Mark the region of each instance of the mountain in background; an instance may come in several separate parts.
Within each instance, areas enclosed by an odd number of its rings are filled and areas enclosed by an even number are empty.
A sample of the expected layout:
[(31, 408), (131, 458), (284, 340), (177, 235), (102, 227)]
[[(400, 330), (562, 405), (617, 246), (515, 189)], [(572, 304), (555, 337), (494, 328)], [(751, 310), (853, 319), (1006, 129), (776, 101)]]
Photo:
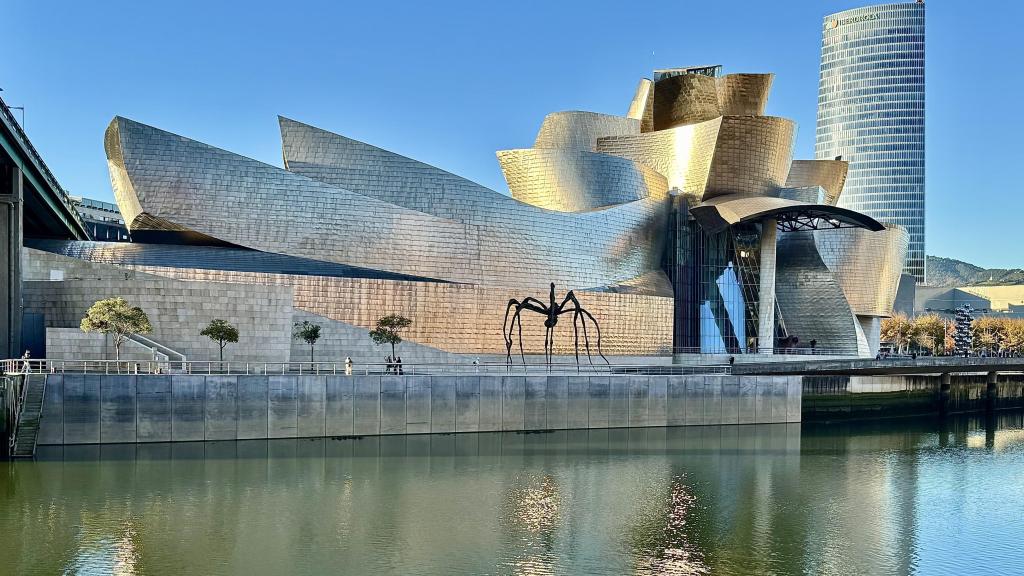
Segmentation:
[(1024, 269), (987, 269), (954, 259), (931, 256), (927, 256), (927, 263), (928, 285), (937, 286), (1001, 285), (1011, 285), (1024, 284)]

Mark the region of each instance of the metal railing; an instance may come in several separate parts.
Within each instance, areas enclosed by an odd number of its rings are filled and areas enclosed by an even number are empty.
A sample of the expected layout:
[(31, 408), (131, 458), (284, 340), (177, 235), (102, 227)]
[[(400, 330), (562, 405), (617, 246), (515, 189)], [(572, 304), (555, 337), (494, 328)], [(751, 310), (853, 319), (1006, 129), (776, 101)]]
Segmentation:
[(313, 374), (318, 375), (470, 375), (474, 374), (505, 375), (586, 374), (622, 375), (635, 374), (731, 374), (731, 367), (726, 365), (621, 364), (590, 363), (557, 363), (550, 365), (538, 364), (474, 363), (362, 363), (346, 366), (345, 361), (313, 362), (273, 362), (187, 361), (131, 361), (76, 359), (11, 359), (0, 361), (0, 369), (7, 374), (87, 374), (132, 375), (136, 374), (257, 375)]

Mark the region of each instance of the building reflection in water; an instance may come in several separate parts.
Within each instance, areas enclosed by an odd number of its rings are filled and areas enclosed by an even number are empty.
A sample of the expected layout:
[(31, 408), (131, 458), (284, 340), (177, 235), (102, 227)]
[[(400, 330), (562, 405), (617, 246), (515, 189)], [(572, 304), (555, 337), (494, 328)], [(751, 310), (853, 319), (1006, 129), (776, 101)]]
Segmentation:
[[(1003, 540), (985, 531), (994, 523), (1014, 525), (993, 502), (1015, 482), (999, 476), (1024, 459), (1024, 424), (1020, 415), (1002, 416), (992, 424), (980, 419), (839, 426), (784, 425), (571, 431), (536, 434), (481, 434), (175, 444), (42, 448), (36, 462), (16, 462), (0, 480), (0, 528), (9, 569), (16, 573), (207, 573), (214, 564), (227, 573), (338, 573), (358, 565), (360, 573), (669, 574), (830, 573), (923, 573), (934, 559), (968, 558)], [(946, 536), (959, 524), (964, 541), (948, 548), (943, 537), (920, 535), (933, 529)], [(969, 522), (983, 511), (992, 519), (973, 527)]]

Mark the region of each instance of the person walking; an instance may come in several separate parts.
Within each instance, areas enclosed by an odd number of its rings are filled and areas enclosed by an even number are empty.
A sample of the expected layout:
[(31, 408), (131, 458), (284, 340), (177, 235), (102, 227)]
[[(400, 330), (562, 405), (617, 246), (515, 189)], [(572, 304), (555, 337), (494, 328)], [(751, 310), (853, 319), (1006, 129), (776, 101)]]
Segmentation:
[(345, 373), (347, 376), (351, 376), (353, 372), (353, 366), (352, 359), (348, 356), (346, 356), (345, 363)]
[(397, 356), (395, 360), (396, 368), (397, 368), (397, 372), (399, 375), (403, 375), (404, 373), (402, 366), (402, 360), (400, 356)]
[(23, 354), (21, 358), (23, 362), (22, 363), (22, 371), (26, 374), (30, 372), (30, 351), (26, 349)]
[(392, 358), (390, 355), (387, 355), (385, 359), (385, 364), (386, 368), (385, 370), (385, 374), (391, 374), (393, 365)]

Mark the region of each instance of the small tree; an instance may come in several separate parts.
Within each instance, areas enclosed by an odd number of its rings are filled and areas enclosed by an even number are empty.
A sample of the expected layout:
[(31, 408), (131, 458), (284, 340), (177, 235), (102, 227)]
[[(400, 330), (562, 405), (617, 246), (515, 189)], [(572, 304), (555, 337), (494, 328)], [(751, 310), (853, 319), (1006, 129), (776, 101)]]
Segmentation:
[(310, 361), (314, 362), (314, 348), (315, 344), (319, 339), (321, 335), (321, 326), (317, 324), (304, 320), (305, 321), (295, 323), (293, 329), (293, 338), (301, 340), (310, 345)]
[(881, 340), (892, 343), (896, 348), (898, 353), (902, 353), (908, 349), (910, 344), (914, 339), (914, 324), (905, 314), (898, 314), (890, 318), (883, 319), (881, 326)]
[(392, 349), (392, 357), (396, 357), (395, 346), (403, 341), (400, 331), (408, 327), (412, 324), (412, 320), (400, 315), (392, 314), (381, 318), (377, 322), (376, 328), (368, 333), (371, 339), (376, 345), (390, 344)]
[(89, 309), (79, 325), (83, 332), (96, 332), (113, 335), (115, 350), (115, 359), (119, 360), (120, 346), (134, 334), (146, 334), (152, 332), (152, 326), (145, 312), (139, 307), (132, 307), (122, 297), (114, 297), (95, 302)]
[(946, 323), (936, 314), (926, 314), (918, 317), (914, 319), (914, 329), (915, 341), (919, 346), (929, 349), (933, 355), (939, 355), (945, 346), (946, 328)]
[(213, 319), (199, 334), (205, 336), (218, 343), (219, 347), (219, 359), (223, 363), (223, 354), (225, 346), (229, 343), (238, 343), (239, 333), (237, 328), (226, 321), (222, 319)]

